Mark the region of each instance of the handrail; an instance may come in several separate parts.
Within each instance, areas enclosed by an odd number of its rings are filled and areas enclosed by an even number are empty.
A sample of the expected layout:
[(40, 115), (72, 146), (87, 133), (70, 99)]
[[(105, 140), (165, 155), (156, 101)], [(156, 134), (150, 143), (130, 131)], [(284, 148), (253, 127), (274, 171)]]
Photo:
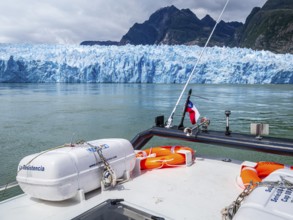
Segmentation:
[(138, 150), (142, 149), (145, 145), (151, 138), (155, 136), (175, 139), (193, 142), (199, 142), (205, 144), (211, 144), (215, 145), (248, 150), (255, 151), (277, 154), (282, 155), (293, 156), (293, 139), (278, 138), (272, 137), (264, 137), (261, 139), (256, 138), (254, 135), (235, 133), (231, 133), (230, 135), (225, 135), (225, 132), (217, 131), (212, 131), (204, 132), (199, 130), (195, 133), (191, 134), (187, 134), (182, 130), (180, 130), (176, 127), (171, 128), (167, 129), (167, 128), (155, 126), (151, 128), (141, 132), (134, 137), (131, 141), (134, 149)]

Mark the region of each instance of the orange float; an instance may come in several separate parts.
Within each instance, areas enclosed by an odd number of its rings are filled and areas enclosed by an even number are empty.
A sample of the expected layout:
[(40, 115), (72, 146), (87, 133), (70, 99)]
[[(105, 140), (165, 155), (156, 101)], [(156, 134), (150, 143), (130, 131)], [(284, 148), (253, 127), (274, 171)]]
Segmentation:
[[(252, 183), (254, 187), (256, 184), (257, 183), (261, 182), (262, 180), (263, 179), (273, 172), (279, 169), (282, 169), (286, 166), (283, 164), (272, 162), (265, 162), (261, 161), (263, 162), (258, 162), (256, 166), (254, 167), (244, 166), (242, 167), (240, 176), (245, 187), (251, 183)], [(293, 166), (289, 166), (288, 168), (293, 170)]]
[(185, 164), (186, 160), (185, 155), (184, 153), (178, 153), (182, 150), (183, 150), (191, 152), (192, 158), (193, 161), (194, 159), (194, 154), (195, 156), (194, 150), (188, 147), (182, 146), (159, 146), (161, 147), (148, 148), (150, 149), (143, 150), (137, 153), (136, 157), (144, 158), (140, 161), (141, 170), (150, 169), (154, 169), (171, 167)]

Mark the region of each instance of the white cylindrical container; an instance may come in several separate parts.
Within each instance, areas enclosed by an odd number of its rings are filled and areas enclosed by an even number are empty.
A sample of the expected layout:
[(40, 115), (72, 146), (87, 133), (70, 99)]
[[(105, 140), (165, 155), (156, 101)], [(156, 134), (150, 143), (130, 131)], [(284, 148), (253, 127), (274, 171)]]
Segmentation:
[(233, 219), (234, 220), (260, 219), (273, 220), (289, 219), (293, 219), (293, 188), (288, 188), (282, 185), (282, 181), (284, 184), (287, 180), (289, 183), (293, 183), (293, 170), (287, 169), (280, 169), (273, 172), (261, 182), (268, 182), (268, 186), (260, 186), (254, 189), (243, 201), (241, 205)]
[(62, 201), (74, 197), (81, 188), (85, 193), (101, 187), (102, 173), (104, 169), (104, 165), (97, 152), (97, 148), (102, 148), (102, 153), (104, 157), (110, 165), (116, 174), (117, 178), (121, 178), (125, 174), (133, 170), (135, 163), (135, 154), (132, 145), (128, 140), (122, 139), (100, 139), (77, 145), (70, 147), (65, 147), (46, 152), (46, 153), (33, 154), (22, 159), (19, 164), (17, 178), (19, 185), (24, 192), (35, 198), (52, 201)]

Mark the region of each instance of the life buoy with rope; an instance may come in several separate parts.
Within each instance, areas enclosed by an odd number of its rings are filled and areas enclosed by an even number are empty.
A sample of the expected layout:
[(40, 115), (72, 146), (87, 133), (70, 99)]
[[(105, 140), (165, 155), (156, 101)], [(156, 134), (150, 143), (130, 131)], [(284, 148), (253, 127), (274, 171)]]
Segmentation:
[(258, 182), (259, 184), (262, 180), (263, 179), (273, 172), (279, 169), (282, 169), (286, 167), (292, 170), (293, 170), (293, 166), (286, 166), (283, 164), (278, 163), (274, 162), (266, 162), (262, 161), (257, 163), (256, 164), (254, 167), (248, 166), (242, 166), (240, 176), (245, 187), (251, 184), (252, 184), (252, 187), (255, 187)]
[(143, 150), (136, 153), (136, 157), (138, 158), (142, 158), (140, 162), (140, 164), (141, 170), (150, 169), (155, 169), (171, 167), (178, 166), (185, 164), (186, 160), (185, 155), (182, 151), (188, 151), (191, 153), (192, 157), (192, 161), (194, 160), (195, 154), (194, 150), (191, 148), (183, 146), (158, 146), (160, 147), (156, 147)]

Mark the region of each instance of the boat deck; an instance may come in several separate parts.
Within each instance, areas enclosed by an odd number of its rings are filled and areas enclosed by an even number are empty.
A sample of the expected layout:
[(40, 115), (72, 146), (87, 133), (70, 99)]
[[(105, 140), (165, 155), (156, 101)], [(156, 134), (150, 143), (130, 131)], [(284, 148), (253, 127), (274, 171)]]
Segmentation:
[(110, 199), (124, 199), (123, 203), (140, 210), (165, 219), (221, 219), (221, 210), (235, 200), (242, 190), (236, 182), (240, 167), (237, 161), (226, 162), (215, 159), (197, 158), (194, 164), (189, 167), (181, 167), (161, 169), (146, 171), (136, 177), (132, 177), (130, 181), (118, 185), (113, 189), (101, 192), (101, 190), (96, 190), (90, 193), (86, 194), (85, 200), (79, 201), (76, 198), (61, 202), (52, 202), (44, 201), (32, 198), (24, 194), (6, 201), (0, 202), (1, 219), (5, 220), (20, 219), (44, 219), (57, 220), (72, 219), (90, 209)]

